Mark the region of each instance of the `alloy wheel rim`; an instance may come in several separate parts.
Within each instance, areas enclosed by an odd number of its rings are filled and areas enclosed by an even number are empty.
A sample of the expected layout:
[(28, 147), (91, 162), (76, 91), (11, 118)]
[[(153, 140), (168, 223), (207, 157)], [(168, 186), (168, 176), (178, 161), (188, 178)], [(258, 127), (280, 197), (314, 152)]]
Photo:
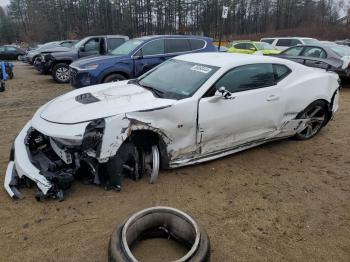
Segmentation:
[(67, 81), (69, 78), (69, 69), (62, 67), (60, 69), (59, 67), (56, 71), (56, 74), (57, 78), (61, 80), (62, 81)]
[(306, 119), (307, 121), (303, 130), (299, 132), (299, 135), (305, 138), (309, 138), (315, 135), (322, 127), (326, 118), (326, 114), (324, 108), (321, 106), (315, 106), (303, 114), (302, 119)]

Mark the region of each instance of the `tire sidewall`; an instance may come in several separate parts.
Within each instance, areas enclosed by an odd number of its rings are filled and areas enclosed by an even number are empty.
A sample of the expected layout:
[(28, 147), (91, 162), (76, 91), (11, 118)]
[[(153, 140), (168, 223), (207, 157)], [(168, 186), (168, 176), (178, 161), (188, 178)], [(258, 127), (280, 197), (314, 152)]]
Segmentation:
[(113, 74), (109, 75), (106, 77), (105, 78), (103, 81), (103, 83), (116, 82), (126, 80), (127, 78), (120, 74)]

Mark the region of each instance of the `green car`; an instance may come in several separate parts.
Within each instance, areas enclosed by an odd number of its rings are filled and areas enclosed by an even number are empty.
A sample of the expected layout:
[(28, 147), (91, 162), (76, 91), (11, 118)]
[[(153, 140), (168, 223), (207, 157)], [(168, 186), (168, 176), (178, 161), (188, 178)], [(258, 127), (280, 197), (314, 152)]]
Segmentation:
[(278, 54), (282, 51), (276, 49), (275, 47), (270, 44), (263, 42), (254, 42), (246, 41), (244, 42), (234, 42), (228, 50), (227, 52), (232, 53), (255, 54), (254, 53), (258, 52), (263, 54), (265, 55)]

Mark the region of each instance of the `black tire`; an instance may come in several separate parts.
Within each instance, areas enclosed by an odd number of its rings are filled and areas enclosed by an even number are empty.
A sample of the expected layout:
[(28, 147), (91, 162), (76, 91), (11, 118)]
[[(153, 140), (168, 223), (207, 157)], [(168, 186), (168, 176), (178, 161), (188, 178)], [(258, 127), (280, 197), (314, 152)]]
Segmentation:
[(61, 63), (57, 64), (53, 67), (52, 72), (53, 79), (58, 83), (64, 84), (62, 83), (67, 83), (71, 80), (70, 79), (69, 65), (65, 63)]
[[(109, 183), (110, 186), (120, 189), (122, 182), (123, 178), (128, 175), (136, 181), (139, 177), (139, 154), (136, 146), (131, 142), (124, 142), (118, 150), (117, 154), (109, 160), (106, 166), (106, 170)], [(126, 165), (132, 168), (128, 170), (125, 170), (125, 165)], [(129, 171), (133, 168), (133, 172)]]
[(126, 77), (120, 74), (111, 74), (104, 78), (103, 83), (107, 83), (112, 82), (122, 81), (127, 79)]
[[(330, 115), (327, 104), (323, 101), (318, 100), (312, 103), (304, 110), (297, 115), (296, 119), (301, 119), (310, 117), (310, 124), (304, 129), (295, 135), (294, 138), (297, 140), (307, 140), (312, 138), (318, 134), (321, 130), (328, 122)], [(311, 120), (313, 119), (314, 117), (314, 119), (318, 118), (320, 119), (316, 122), (315, 120), (314, 127)], [(313, 129), (309, 135), (307, 130), (310, 126), (311, 123), (311, 129)], [(316, 111), (318, 112), (313, 116), (310, 115)]]
[(143, 239), (159, 237), (166, 238), (171, 238), (188, 247), (189, 251), (182, 259), (181, 261), (201, 262), (210, 261), (210, 240), (205, 230), (192, 218), (180, 210), (168, 207), (155, 207), (151, 208), (145, 209), (134, 214), (116, 227), (112, 234), (109, 242), (108, 255), (108, 261), (113, 262), (122, 262), (135, 261), (130, 248), (135, 242)]

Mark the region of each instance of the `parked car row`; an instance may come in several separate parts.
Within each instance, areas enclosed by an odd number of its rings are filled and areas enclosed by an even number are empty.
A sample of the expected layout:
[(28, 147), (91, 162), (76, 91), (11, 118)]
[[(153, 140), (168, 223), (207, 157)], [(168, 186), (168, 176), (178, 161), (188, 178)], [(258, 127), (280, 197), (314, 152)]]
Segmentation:
[(52, 43), (46, 44), (39, 48), (28, 53), (27, 58), (22, 60), (25, 62), (33, 62), (35, 68), (42, 73), (47, 74), (52, 74), (53, 79), (59, 83), (66, 83), (71, 82), (73, 87), (78, 88), (95, 84), (119, 81), (137, 77), (165, 61), (171, 58), (182, 54), (202, 52), (217, 52), (217, 48), (213, 44), (213, 39), (206, 37), (177, 35), (147, 36), (129, 40), (128, 36), (116, 35), (109, 35), (105, 36), (93, 36), (87, 37), (76, 43), (72, 47), (68, 48), (51, 47)]
[(124, 80), (137, 77), (172, 57), (183, 54), (202, 52), (225, 52), (234, 53), (278, 56), (311, 66), (336, 71), (343, 77), (349, 77), (349, 71), (348, 64), (350, 47), (341, 46), (331, 42), (319, 41), (313, 38), (301, 37), (283, 37), (263, 38), (259, 41), (234, 41), (228, 46), (214, 46), (213, 39), (206, 37), (177, 35), (147, 36), (129, 40), (128, 36), (118, 35), (104, 35), (100, 36), (89, 36), (79, 41), (67, 40), (47, 43), (34, 50), (28, 52), (22, 57), (22, 61), (32, 64), (40, 72), (44, 74), (51, 74), (54, 80), (59, 83), (70, 83), (75, 89), (91, 85)]

